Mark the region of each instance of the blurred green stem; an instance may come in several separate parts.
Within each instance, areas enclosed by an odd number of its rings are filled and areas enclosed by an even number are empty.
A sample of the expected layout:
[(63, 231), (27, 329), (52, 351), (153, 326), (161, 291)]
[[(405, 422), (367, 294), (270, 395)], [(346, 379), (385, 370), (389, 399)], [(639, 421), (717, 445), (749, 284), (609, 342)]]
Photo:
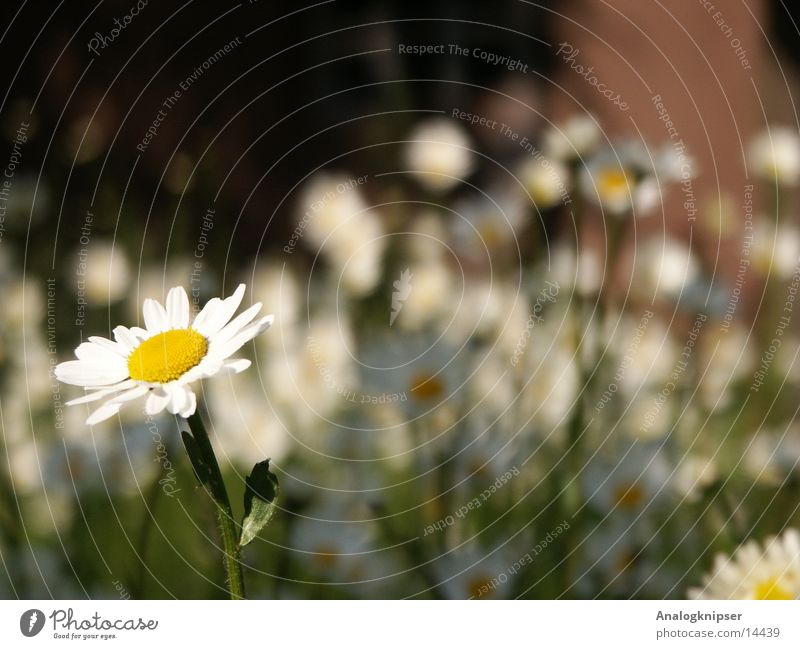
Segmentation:
[(143, 599), (147, 567), (146, 558), (152, 524), (155, 518), (155, 510), (158, 496), (161, 491), (161, 485), (160, 481), (163, 474), (163, 468), (159, 464), (159, 469), (148, 488), (145, 498), (144, 507), (139, 527), (138, 552), (139, 563), (132, 581), (131, 594), (133, 599)]
[(239, 545), (237, 525), (233, 517), (232, 509), (219, 466), (204, 424), (200, 415), (197, 411), (187, 419), (199, 451), (206, 465), (210, 468), (211, 472), (209, 483), (210, 495), (214, 501), (224, 549), (224, 563), (228, 578), (231, 599), (245, 599), (245, 593), (243, 572), (240, 560), (241, 549)]

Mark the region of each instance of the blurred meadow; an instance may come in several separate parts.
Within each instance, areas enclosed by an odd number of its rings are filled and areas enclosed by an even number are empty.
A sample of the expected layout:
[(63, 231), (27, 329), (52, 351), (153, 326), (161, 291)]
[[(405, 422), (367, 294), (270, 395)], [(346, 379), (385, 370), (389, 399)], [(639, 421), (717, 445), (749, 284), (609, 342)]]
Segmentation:
[(247, 474), (266, 457), (281, 486), (277, 512), (268, 527), (242, 551), (249, 598), (799, 598), (800, 590), (800, 436), (797, 290), (800, 286), (800, 123), (795, 112), (800, 38), (783, 3), (762, 1), (710, 11), (699, 2), (666, 9), (655, 2), (331, 2), (301, 6), (286, 2), (171, 7), (123, 0), (43, 8), (17, 1), (1, 41), (7, 90), (0, 108), (0, 288), (0, 596), (7, 598), (220, 598), (228, 595), (214, 510), (192, 471), (180, 434), (186, 421), (166, 411), (149, 416), (138, 399), (98, 424), (85, 424), (96, 404), (65, 405), (85, 391), (57, 380), (53, 369), (91, 336), (113, 338), (116, 325), (144, 327), (143, 302), (182, 285), (193, 313), (244, 283), (243, 309), (259, 301), (275, 323), (239, 352), (253, 363), (245, 372), (208, 378), (194, 388), (239, 519)]

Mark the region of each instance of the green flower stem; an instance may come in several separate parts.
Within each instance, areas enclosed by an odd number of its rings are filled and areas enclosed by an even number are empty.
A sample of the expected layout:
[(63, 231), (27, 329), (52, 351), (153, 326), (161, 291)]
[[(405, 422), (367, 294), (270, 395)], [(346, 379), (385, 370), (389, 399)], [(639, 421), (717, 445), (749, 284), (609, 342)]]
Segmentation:
[(193, 436), (203, 460), (211, 470), (208, 484), (211, 496), (215, 503), (225, 556), (224, 563), (228, 578), (231, 599), (245, 599), (245, 592), (243, 570), (240, 561), (240, 551), (238, 528), (234, 518), (230, 501), (214, 451), (201, 416), (197, 411), (187, 419)]

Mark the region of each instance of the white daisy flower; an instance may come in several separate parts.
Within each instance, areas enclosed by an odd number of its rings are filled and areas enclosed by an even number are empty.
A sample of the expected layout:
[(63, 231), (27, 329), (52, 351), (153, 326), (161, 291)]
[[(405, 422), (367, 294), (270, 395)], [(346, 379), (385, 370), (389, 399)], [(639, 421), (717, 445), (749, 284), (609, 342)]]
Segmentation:
[(509, 573), (509, 568), (513, 565), (513, 561), (503, 557), (500, 552), (488, 553), (483, 549), (470, 544), (442, 557), (434, 566), (435, 573), (443, 581), (440, 585), (444, 595), (449, 599), (457, 600), (476, 599), (502, 599), (509, 596), (513, 582), (514, 575)]
[(571, 178), (567, 166), (557, 160), (550, 161), (545, 158), (528, 157), (519, 167), (518, 176), (537, 208), (548, 209), (563, 201), (566, 205), (570, 202)]
[(771, 275), (780, 280), (789, 279), (795, 272), (800, 261), (800, 230), (792, 224), (784, 223), (776, 224), (767, 218), (760, 218), (753, 223), (751, 257), (753, 266), (757, 272), (765, 276)]
[(121, 246), (115, 246), (109, 241), (97, 241), (91, 246), (88, 253), (88, 259), (87, 270), (83, 279), (86, 297), (95, 305), (105, 305), (115, 302), (124, 297), (129, 286), (130, 272), (130, 266), (125, 252)]
[(601, 151), (590, 159), (582, 170), (580, 178), (581, 189), (586, 197), (599, 205), (614, 216), (624, 216), (628, 214), (646, 216), (653, 212), (661, 203), (662, 189), (669, 182), (674, 180), (674, 170), (665, 172), (664, 177), (657, 176), (658, 167), (662, 165), (657, 151), (655, 161), (645, 145), (637, 140), (627, 140), (609, 149)]
[(637, 290), (644, 296), (651, 296), (655, 294), (668, 298), (676, 298), (701, 277), (701, 268), (692, 250), (682, 242), (670, 237), (662, 238), (652, 238), (645, 242), (637, 254), (635, 276), (643, 281), (637, 283)]
[(770, 128), (757, 136), (751, 141), (748, 152), (748, 166), (753, 173), (763, 178), (783, 184), (796, 184), (800, 178), (800, 136), (795, 129), (781, 126)]
[(546, 131), (543, 138), (543, 147), (548, 157), (561, 161), (569, 161), (582, 158), (592, 152), (600, 142), (602, 133), (596, 120), (589, 115), (575, 115), (562, 124)]
[(406, 163), (411, 170), (415, 172), (419, 182), (431, 190), (444, 192), (453, 188), (475, 168), (471, 142), (467, 134), (460, 125), (444, 118), (433, 118), (417, 124), (410, 135), (404, 153)]
[(764, 546), (752, 540), (739, 547), (731, 558), (719, 554), (715, 560), (713, 573), (704, 576), (702, 588), (691, 588), (687, 594), (693, 599), (796, 599), (800, 597), (800, 532), (794, 529), (787, 529), (781, 537), (770, 537)]
[(196, 396), (190, 386), (193, 382), (222, 373), (238, 373), (250, 366), (248, 359), (230, 359), (243, 345), (267, 329), (273, 323), (273, 315), (268, 315), (254, 320), (262, 305), (258, 302), (231, 320), (243, 297), (246, 285), (240, 284), (232, 296), (224, 299), (212, 298), (190, 324), (190, 310), (188, 296), (182, 287), (172, 288), (167, 295), (166, 308), (157, 300), (145, 299), (143, 307), (145, 328), (118, 326), (113, 330), (115, 341), (93, 335), (75, 351), (78, 360), (61, 363), (55, 369), (56, 378), (65, 383), (85, 387), (89, 393), (66, 404), (74, 405), (109, 399), (88, 417), (86, 424), (93, 425), (115, 415), (126, 402), (146, 395), (145, 412), (154, 415), (164, 410), (187, 418), (196, 411)]

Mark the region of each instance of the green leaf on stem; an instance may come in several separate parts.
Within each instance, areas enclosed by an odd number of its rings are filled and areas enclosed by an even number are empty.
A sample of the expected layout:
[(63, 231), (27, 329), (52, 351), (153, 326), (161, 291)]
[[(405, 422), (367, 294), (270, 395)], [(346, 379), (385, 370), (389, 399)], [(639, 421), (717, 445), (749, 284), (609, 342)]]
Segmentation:
[(210, 488), (212, 480), (213, 472), (212, 468), (206, 463), (194, 437), (188, 432), (182, 430), (181, 435), (194, 472), (198, 480), (201, 484)]
[(246, 479), (246, 488), (244, 498), (244, 504), (245, 510), (240, 539), (240, 546), (244, 546), (251, 542), (265, 526), (269, 523), (277, 508), (276, 504), (279, 492), (278, 478), (269, 469), (269, 459), (255, 464), (251, 474)]

